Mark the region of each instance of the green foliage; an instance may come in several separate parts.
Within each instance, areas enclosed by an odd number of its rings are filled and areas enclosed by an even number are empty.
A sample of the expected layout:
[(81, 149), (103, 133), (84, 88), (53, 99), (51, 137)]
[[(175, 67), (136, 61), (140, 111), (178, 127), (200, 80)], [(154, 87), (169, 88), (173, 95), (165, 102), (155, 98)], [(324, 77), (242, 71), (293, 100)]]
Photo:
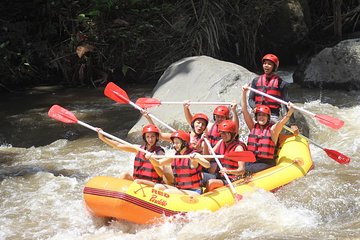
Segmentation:
[[(260, 0), (161, 0), (92, 0), (74, 1), (70, 0), (34, 1), (7, 0), (0, 3), (0, 10), (2, 15), (0, 41), (0, 85), (18, 85), (27, 86), (31, 84), (56, 83), (74, 86), (79, 85), (91, 85), (96, 87), (110, 81), (155, 81), (170, 64), (182, 58), (195, 55), (206, 55), (238, 63), (249, 68), (256, 66), (257, 60), (264, 43), (259, 41), (262, 37), (262, 31), (267, 28), (267, 23), (283, 0), (264, 1)], [(308, 0), (314, 25), (313, 30), (320, 36), (324, 28), (331, 23), (332, 5), (330, 0)], [(358, 17), (360, 13), (356, 0), (350, 0), (341, 9), (346, 13), (345, 31), (359, 31)]]

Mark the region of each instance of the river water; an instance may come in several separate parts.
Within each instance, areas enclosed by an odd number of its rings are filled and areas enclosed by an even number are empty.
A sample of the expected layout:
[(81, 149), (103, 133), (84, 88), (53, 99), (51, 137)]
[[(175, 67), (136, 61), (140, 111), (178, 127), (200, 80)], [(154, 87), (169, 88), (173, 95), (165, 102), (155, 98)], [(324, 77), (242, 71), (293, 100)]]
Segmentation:
[[(307, 117), (310, 127), (310, 138), (325, 147), (333, 149), (351, 157), (351, 164), (342, 166), (327, 156), (323, 150), (310, 144), (315, 167), (307, 176), (284, 187), (274, 194), (260, 190), (244, 198), (242, 202), (230, 207), (225, 207), (214, 213), (202, 212), (190, 214), (190, 220), (186, 222), (168, 219), (163, 224), (146, 226), (138, 225), (122, 221), (113, 221), (92, 217), (87, 211), (83, 203), (82, 190), (88, 180), (97, 175), (117, 176), (124, 171), (131, 171), (133, 155), (112, 149), (97, 139), (96, 133), (79, 125), (66, 125), (49, 118), (46, 111), (54, 104), (58, 104), (73, 112), (78, 119), (121, 138), (125, 138), (127, 132), (139, 117), (138, 111), (127, 105), (116, 104), (104, 96), (101, 89), (59, 89), (47, 87), (39, 87), (24, 93), (3, 94), (0, 98), (1, 102), (0, 123), (0, 239), (156, 239), (360, 239), (360, 181), (359, 177), (360, 161), (360, 92), (330, 91), (311, 90), (293, 87), (291, 91), (293, 100), (296, 104), (312, 112), (325, 114), (345, 120), (345, 126), (337, 131), (328, 128)], [(125, 89), (133, 100), (151, 94), (152, 86), (127, 86)], [(173, 111), (183, 111), (180, 107)]]

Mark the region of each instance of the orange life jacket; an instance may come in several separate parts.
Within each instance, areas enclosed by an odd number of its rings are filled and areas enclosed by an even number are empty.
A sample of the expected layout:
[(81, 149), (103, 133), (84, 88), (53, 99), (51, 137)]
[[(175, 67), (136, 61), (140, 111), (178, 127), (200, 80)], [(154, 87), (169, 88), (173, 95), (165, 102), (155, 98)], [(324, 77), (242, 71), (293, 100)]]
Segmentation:
[[(158, 183), (162, 183), (163, 181), (162, 177), (159, 176), (150, 161), (145, 158), (145, 153), (139, 151), (135, 157), (134, 161), (133, 176), (134, 179), (143, 179)], [(154, 146), (148, 151), (157, 153), (158, 155), (161, 151), (163, 154), (164, 150), (164, 149), (159, 146)], [(142, 149), (145, 149), (145, 146), (141, 146)]]
[[(201, 186), (201, 179), (202, 165), (198, 164), (198, 168), (191, 168), (191, 162), (190, 158), (175, 158), (173, 162), (172, 163), (172, 167), (174, 175), (174, 186), (180, 189), (199, 189)], [(189, 148), (184, 154), (185, 155), (194, 152), (194, 150)], [(178, 152), (177, 155), (179, 155)]]
[(208, 132), (207, 135), (210, 143), (212, 147), (216, 145), (217, 142), (221, 140), (221, 135), (219, 131), (218, 130), (218, 125), (215, 123), (214, 123), (211, 128)]
[(248, 150), (253, 152), (256, 157), (257, 161), (255, 162), (261, 162), (274, 160), (275, 146), (275, 144), (271, 138), (271, 133), (270, 129), (272, 125), (273, 124), (268, 124), (262, 131), (260, 128), (260, 124), (256, 123), (253, 128), (250, 132), (248, 139)]
[[(268, 83), (266, 79), (266, 74), (262, 74), (264, 75), (259, 76), (258, 80), (256, 84), (256, 89), (274, 97), (281, 99), (282, 99), (282, 94), (280, 90), (279, 89), (279, 77), (275, 74), (271, 76), (271, 77)], [(276, 101), (256, 93), (255, 98), (255, 102), (256, 106), (259, 105), (265, 105), (269, 107), (272, 111), (272, 113), (274, 108), (275, 112), (279, 112), (279, 110), (281, 106), (281, 104)]]
[[(226, 153), (233, 152), (236, 148), (236, 147), (240, 145), (243, 149), (245, 152), (247, 149), (247, 148), (246, 144), (241, 141), (237, 139), (226, 146), (223, 140), (222, 142), (221, 142), (216, 152), (216, 154), (223, 155), (228, 154)], [(222, 166), (227, 169), (234, 170), (238, 169), (238, 164), (236, 161), (228, 160), (230, 159), (221, 158), (220, 161)], [(228, 177), (231, 179), (238, 177), (236, 175), (228, 174)], [(221, 178), (225, 178), (221, 176)]]

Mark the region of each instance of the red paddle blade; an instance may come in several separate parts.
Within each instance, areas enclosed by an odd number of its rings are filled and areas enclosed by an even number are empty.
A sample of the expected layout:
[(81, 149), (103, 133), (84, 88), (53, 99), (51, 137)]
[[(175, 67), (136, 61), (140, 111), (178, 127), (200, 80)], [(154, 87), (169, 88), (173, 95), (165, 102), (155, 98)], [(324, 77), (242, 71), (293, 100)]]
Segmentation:
[(230, 152), (224, 155), (224, 158), (230, 159), (230, 160), (234, 161), (251, 162), (255, 162), (256, 160), (255, 155), (250, 151), (242, 151), (238, 152)]
[(54, 105), (49, 109), (48, 114), (48, 116), (59, 121), (66, 123), (77, 123), (78, 121), (78, 120), (74, 114), (66, 109), (65, 109), (58, 105)]
[(234, 195), (236, 202), (238, 202), (242, 200), (243, 196), (241, 194), (235, 193)]
[(322, 114), (316, 114), (315, 117), (321, 123), (325, 125), (334, 129), (339, 129), (344, 125), (344, 121), (340, 120), (341, 119), (334, 118), (330, 116)]
[(155, 98), (140, 98), (134, 103), (137, 105), (141, 107), (142, 108), (146, 109), (159, 106), (160, 104), (161, 106), (161, 101)]
[(130, 101), (128, 96), (126, 92), (122, 89), (112, 82), (108, 83), (104, 90), (104, 95), (115, 101), (122, 104), (128, 104)]
[(348, 164), (350, 162), (350, 158), (347, 156), (334, 150), (330, 149), (324, 148), (324, 150), (328, 156), (336, 161), (341, 164)]

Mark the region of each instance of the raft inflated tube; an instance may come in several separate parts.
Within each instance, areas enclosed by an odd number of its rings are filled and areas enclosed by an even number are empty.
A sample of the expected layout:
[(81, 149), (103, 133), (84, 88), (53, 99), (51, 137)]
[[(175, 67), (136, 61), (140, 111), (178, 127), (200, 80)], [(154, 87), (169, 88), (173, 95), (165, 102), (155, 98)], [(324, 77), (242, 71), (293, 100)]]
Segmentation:
[[(210, 192), (197, 196), (168, 193), (163, 192), (146, 185), (123, 179), (113, 177), (99, 176), (91, 179), (86, 185), (83, 191), (85, 204), (91, 213), (96, 216), (103, 217), (110, 217), (140, 224), (148, 224), (153, 223), (166, 216), (173, 216), (177, 214), (184, 214), (188, 212), (201, 211), (206, 210), (211, 211), (215, 211), (224, 206), (228, 206), (234, 204), (234, 199), (230, 189), (227, 185)], [(245, 193), (252, 192), (259, 188), (271, 191), (275, 191), (285, 185), (297, 179), (305, 176), (311, 169), (313, 164), (308, 144), (305, 139), (293, 136), (288, 138), (281, 136), (280, 140), (281, 144), (278, 152), (277, 165), (273, 167), (252, 175), (250, 178), (237, 180), (233, 184), (238, 194), (244, 195)]]

